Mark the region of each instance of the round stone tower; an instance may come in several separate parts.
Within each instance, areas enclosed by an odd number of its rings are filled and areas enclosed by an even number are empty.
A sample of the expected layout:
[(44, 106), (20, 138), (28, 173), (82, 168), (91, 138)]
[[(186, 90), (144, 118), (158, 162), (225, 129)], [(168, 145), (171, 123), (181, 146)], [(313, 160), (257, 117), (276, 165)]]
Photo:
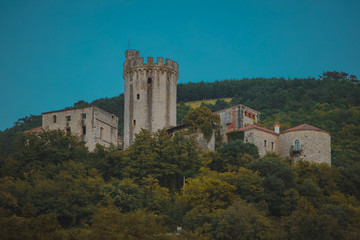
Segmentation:
[(140, 52), (135, 50), (127, 50), (125, 53), (126, 60), (123, 69), (123, 76), (125, 84), (124, 132), (124, 149), (133, 143), (135, 135), (143, 128), (153, 132), (163, 128), (168, 128), (176, 125), (176, 98), (178, 74), (178, 63), (168, 59), (164, 62), (164, 58), (158, 57), (155, 63), (153, 57), (147, 57), (147, 62), (144, 64), (144, 58), (140, 56)]

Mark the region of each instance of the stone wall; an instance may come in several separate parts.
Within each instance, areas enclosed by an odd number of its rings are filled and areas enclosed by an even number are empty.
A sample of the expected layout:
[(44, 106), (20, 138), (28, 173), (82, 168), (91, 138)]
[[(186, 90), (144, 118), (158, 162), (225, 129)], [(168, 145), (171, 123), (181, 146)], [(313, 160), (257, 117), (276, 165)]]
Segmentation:
[(165, 64), (163, 58), (158, 58), (156, 63), (152, 57), (148, 57), (146, 63), (144, 63), (144, 58), (140, 57), (140, 52), (133, 50), (127, 50), (125, 54), (126, 58), (124, 65), (124, 70), (123, 74), (125, 86), (124, 130), (124, 148), (128, 147), (134, 140), (134, 136), (143, 128), (153, 132), (163, 128), (168, 128), (172, 126), (176, 126), (176, 99), (178, 72), (178, 64), (172, 60), (166, 59)]
[(280, 133), (279, 140), (280, 147), (279, 152), (280, 156), (285, 157), (292, 155), (291, 152), (294, 148), (295, 144), (295, 140), (300, 140), (301, 152), (302, 153), (292, 156), (295, 162), (296, 156), (304, 160), (317, 163), (326, 163), (331, 165), (331, 139), (330, 134), (324, 131), (308, 130), (297, 130), (288, 132)]
[[(252, 122), (257, 122), (259, 118), (259, 116), (258, 118), (259, 112), (256, 111), (245, 106), (240, 104), (232, 107), (221, 110), (216, 112), (220, 117), (220, 125), (221, 123), (220, 135), (224, 135), (224, 141), (227, 142), (226, 136), (225, 134), (230, 131), (236, 130), (243, 127), (244, 126), (249, 125), (254, 123)], [(251, 113), (251, 117), (249, 114), (244, 114), (247, 113)]]
[(114, 115), (94, 106), (76, 109), (55, 111), (42, 114), (43, 128), (46, 129), (54, 130), (58, 129), (66, 131), (70, 131), (74, 134), (80, 136), (82, 140), (86, 141), (86, 145), (89, 149), (89, 151), (93, 151), (97, 143), (108, 147), (111, 144), (117, 145), (118, 141), (118, 118)]
[(261, 157), (267, 154), (265, 153), (267, 152), (273, 152), (277, 153), (279, 148), (279, 146), (278, 135), (259, 130), (259, 129), (254, 128), (248, 130), (244, 132), (244, 141), (247, 142), (251, 143), (257, 146), (258, 148), (259, 154)]

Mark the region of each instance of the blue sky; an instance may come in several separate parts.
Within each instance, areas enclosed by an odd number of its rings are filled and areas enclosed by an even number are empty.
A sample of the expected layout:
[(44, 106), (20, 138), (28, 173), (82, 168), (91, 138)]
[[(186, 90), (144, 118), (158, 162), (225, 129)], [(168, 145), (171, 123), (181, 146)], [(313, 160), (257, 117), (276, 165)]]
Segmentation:
[(100, 98), (116, 96), (123, 92), (122, 66), (125, 59), (124, 53), (130, 40), (130, 48), (139, 50), (142, 57), (148, 56), (169, 58), (179, 63), (179, 83), (222, 80), (231, 78), (258, 77), (316, 77), (324, 71), (343, 71), (360, 77), (360, 1), (350, 0), (260, 0), (218, 1), (164, 1), (78, 0), (0, 0), (0, 107), (1, 111), (0, 130), (11, 127), (17, 119), (33, 114), (62, 109), (80, 100), (91, 101)]

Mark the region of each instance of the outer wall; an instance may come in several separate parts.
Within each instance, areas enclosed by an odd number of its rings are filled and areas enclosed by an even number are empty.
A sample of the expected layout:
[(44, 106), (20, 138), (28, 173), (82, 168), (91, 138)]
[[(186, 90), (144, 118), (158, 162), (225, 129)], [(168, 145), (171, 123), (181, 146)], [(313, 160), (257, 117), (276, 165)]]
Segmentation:
[(321, 131), (307, 130), (300, 130), (296, 131), (281, 133), (279, 139), (279, 143), (281, 147), (279, 153), (283, 157), (289, 156), (291, 147), (295, 145), (295, 140), (300, 140), (301, 148), (302, 151), (300, 157), (304, 160), (317, 163), (326, 163), (331, 165), (331, 138), (329, 134), (325, 132)]
[[(278, 152), (279, 146), (278, 140), (278, 136), (274, 134), (268, 133), (254, 128), (248, 130), (244, 132), (244, 138), (245, 142), (247, 142), (252, 143), (258, 147), (259, 154), (261, 157), (267, 154), (265, 153), (268, 152)], [(266, 145), (265, 143), (266, 140)]]

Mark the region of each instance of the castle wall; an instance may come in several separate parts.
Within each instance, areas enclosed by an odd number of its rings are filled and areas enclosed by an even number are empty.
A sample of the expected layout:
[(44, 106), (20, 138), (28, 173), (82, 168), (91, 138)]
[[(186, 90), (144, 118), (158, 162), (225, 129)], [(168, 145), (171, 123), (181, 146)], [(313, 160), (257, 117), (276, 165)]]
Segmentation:
[(134, 50), (129, 50), (125, 52), (126, 59), (124, 66), (124, 71), (123, 75), (125, 84), (124, 134), (124, 148), (128, 147), (134, 141), (135, 135), (143, 128), (153, 132), (163, 128), (168, 128), (176, 125), (176, 91), (178, 75), (178, 64), (168, 59), (164, 62), (164, 58), (158, 58), (156, 63), (152, 57), (147, 57), (147, 62), (145, 63), (139, 52)]
[[(295, 144), (295, 140), (300, 139), (301, 153), (298, 157), (304, 160), (317, 163), (326, 163), (331, 165), (331, 138), (329, 134), (323, 131), (307, 130), (299, 130), (297, 131), (293, 131), (281, 133), (279, 137), (279, 142), (280, 146), (279, 152), (280, 156), (285, 157), (290, 156), (290, 151), (294, 148)], [(296, 156), (293, 156), (295, 162)]]
[(262, 131), (255, 128), (254, 128), (244, 132), (244, 141), (247, 142), (254, 144), (258, 149), (259, 154), (261, 157), (266, 155), (266, 152), (273, 152), (278, 153), (279, 147), (279, 142), (278, 135)]
[[(225, 143), (226, 141), (227, 143), (227, 139), (225, 134), (230, 131), (236, 130), (250, 124), (253, 124), (254, 121), (257, 122), (259, 118), (258, 117), (259, 113), (258, 112), (240, 104), (232, 107), (221, 110), (216, 112), (220, 117), (220, 125), (221, 123), (220, 135), (223, 135)], [(251, 115), (248, 114), (251, 113)]]
[[(53, 130), (61, 129), (59, 130), (70, 131), (75, 135), (80, 136), (82, 140), (86, 141), (86, 145), (89, 149), (89, 151), (93, 151), (98, 143), (105, 146), (109, 146), (111, 144), (117, 145), (118, 137), (118, 119), (116, 116), (94, 106), (92, 106), (83, 108), (67, 110), (56, 111), (42, 114), (43, 128)], [(54, 119), (55, 116), (56, 122)]]

